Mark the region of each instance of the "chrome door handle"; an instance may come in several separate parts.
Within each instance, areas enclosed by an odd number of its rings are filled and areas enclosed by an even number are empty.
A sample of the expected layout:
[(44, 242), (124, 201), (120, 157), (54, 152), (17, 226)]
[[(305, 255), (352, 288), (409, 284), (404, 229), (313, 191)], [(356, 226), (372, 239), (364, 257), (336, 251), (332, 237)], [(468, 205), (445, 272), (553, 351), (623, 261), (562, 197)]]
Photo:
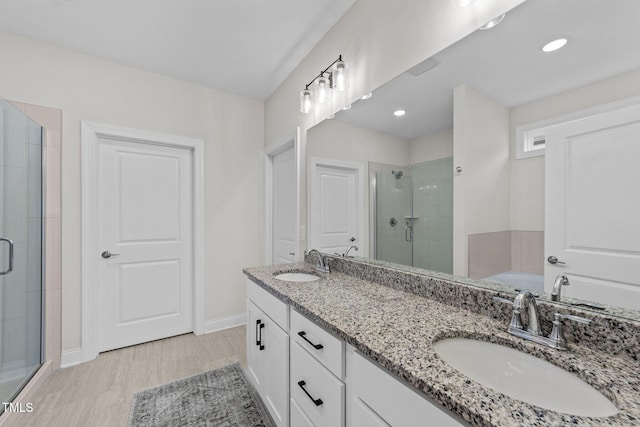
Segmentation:
[(0, 271), (0, 275), (5, 275), (13, 271), (14, 259), (14, 243), (12, 240), (5, 238), (0, 238), (0, 241), (4, 241), (8, 243), (9, 245), (9, 265), (7, 269), (3, 271)]
[(547, 259), (547, 262), (554, 265), (557, 264), (561, 264), (563, 265), (567, 263), (558, 260), (557, 257), (553, 256), (549, 256)]
[(119, 256), (120, 254), (111, 253), (110, 251), (105, 251), (101, 253), (101, 255), (103, 258), (108, 259), (115, 256)]
[(411, 242), (413, 239), (413, 228), (407, 221), (405, 229), (405, 239), (407, 242)]

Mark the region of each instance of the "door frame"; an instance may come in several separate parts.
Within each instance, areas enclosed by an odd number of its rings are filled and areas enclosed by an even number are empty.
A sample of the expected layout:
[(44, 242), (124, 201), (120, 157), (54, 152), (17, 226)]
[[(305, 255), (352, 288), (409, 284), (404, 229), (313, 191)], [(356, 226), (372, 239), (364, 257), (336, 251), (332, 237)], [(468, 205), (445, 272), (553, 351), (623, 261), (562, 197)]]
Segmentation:
[(273, 161), (275, 156), (289, 149), (293, 148), (295, 171), (295, 197), (294, 201), (295, 211), (295, 230), (294, 234), (295, 244), (295, 259), (297, 262), (303, 259), (300, 249), (300, 188), (301, 184), (300, 151), (300, 127), (297, 127), (293, 132), (277, 140), (266, 147), (263, 152), (263, 156), (265, 175), (265, 263), (270, 266), (273, 262)]
[(99, 158), (98, 141), (100, 137), (124, 139), (134, 143), (165, 146), (190, 150), (193, 156), (193, 225), (192, 229), (193, 237), (193, 320), (194, 334), (199, 335), (205, 332), (204, 307), (204, 152), (204, 141), (199, 139), (103, 124), (81, 121), (81, 130), (82, 156), (81, 160), (82, 212), (81, 224), (82, 232), (81, 256), (82, 282), (82, 323), (81, 362), (94, 360), (98, 354), (99, 322), (98, 324), (99, 297), (98, 256), (100, 251), (98, 245), (98, 172)]
[(311, 207), (313, 190), (317, 183), (316, 175), (318, 167), (326, 167), (347, 170), (356, 172), (356, 228), (358, 235), (359, 242), (358, 246), (361, 256), (368, 256), (369, 245), (364, 243), (365, 223), (365, 219), (366, 189), (368, 183), (365, 179), (365, 167), (362, 163), (314, 157), (309, 160), (309, 172), (307, 198), (307, 221), (309, 249), (312, 249), (315, 242), (311, 218), (312, 212)]

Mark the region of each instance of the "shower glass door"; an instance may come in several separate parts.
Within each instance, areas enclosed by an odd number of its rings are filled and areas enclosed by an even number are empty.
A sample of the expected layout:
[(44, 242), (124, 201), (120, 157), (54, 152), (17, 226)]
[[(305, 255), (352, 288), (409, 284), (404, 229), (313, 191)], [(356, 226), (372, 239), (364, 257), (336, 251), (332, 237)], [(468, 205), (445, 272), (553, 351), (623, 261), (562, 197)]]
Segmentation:
[[(42, 211), (42, 127), (28, 117), (11, 103), (0, 99), (0, 403), (11, 402), (41, 365), (42, 327), (42, 239), (43, 234)], [(0, 413), (4, 411), (6, 405), (0, 405)]]
[(375, 259), (447, 273), (452, 273), (453, 248), (453, 196), (452, 157), (404, 167), (369, 162), (371, 208), (371, 256)]

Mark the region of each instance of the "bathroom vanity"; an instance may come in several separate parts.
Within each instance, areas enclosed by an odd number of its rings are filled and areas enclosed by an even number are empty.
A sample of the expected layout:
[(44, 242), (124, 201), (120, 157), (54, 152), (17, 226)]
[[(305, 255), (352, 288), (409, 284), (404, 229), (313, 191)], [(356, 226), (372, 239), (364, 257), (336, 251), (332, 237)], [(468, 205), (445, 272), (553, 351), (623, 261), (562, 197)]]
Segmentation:
[[(640, 368), (637, 356), (640, 323), (580, 310), (570, 311), (592, 319), (591, 325), (566, 325), (569, 351), (559, 351), (509, 335), (507, 331), (511, 310), (508, 305), (494, 300), (494, 296), (509, 297), (495, 291), (447, 281), (441, 277), (424, 275), (328, 256), (332, 273), (315, 273), (312, 263), (246, 268), (248, 308), (247, 339), (248, 374), (278, 426), (370, 426), (473, 425), (486, 426), (535, 425), (640, 425), (640, 381), (635, 374)], [(499, 344), (542, 359), (574, 375), (597, 391), (615, 406), (613, 415), (601, 416), (596, 412), (583, 416), (545, 409), (498, 392), (467, 377), (443, 360), (434, 349), (434, 343), (454, 336)], [(553, 310), (564, 310), (547, 303), (539, 305), (544, 330), (549, 328)], [(300, 282), (275, 278), (282, 273), (303, 273), (318, 280)]]

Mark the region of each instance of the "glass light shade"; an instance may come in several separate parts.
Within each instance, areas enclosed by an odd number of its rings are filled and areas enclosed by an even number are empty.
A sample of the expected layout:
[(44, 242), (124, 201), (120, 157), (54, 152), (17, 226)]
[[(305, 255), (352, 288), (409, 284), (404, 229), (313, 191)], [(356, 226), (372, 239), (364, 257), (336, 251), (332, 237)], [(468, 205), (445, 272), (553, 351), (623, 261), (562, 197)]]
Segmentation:
[(300, 111), (305, 114), (310, 113), (313, 109), (313, 93), (310, 89), (305, 89), (300, 92)]
[(316, 100), (319, 103), (324, 103), (330, 100), (330, 88), (329, 79), (323, 75), (317, 79)]
[(339, 91), (343, 91), (347, 88), (346, 77), (346, 63), (343, 61), (339, 61), (334, 64), (333, 78), (334, 88)]

